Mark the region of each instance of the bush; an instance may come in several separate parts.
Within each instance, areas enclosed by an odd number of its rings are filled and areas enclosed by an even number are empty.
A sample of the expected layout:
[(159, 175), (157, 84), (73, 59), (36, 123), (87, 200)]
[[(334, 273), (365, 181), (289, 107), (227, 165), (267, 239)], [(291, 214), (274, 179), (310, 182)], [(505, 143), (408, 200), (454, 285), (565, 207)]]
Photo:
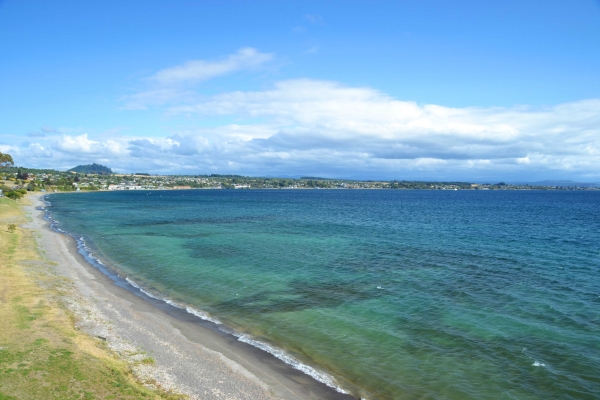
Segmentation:
[(20, 188), (19, 190), (6, 192), (5, 195), (6, 197), (11, 199), (16, 200), (20, 199), (23, 195), (24, 194), (20, 191), (22, 190)]
[(8, 232), (13, 233), (16, 229), (16, 224), (8, 224)]

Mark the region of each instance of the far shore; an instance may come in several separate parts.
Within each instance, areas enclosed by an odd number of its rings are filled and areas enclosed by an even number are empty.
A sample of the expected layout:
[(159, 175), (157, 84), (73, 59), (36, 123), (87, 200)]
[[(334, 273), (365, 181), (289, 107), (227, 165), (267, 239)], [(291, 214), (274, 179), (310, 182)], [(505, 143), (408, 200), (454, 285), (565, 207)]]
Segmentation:
[(54, 232), (44, 218), (42, 196), (59, 193), (36, 192), (26, 196), (31, 204), (23, 204), (23, 208), (33, 219), (26, 227), (36, 232), (40, 249), (51, 262), (55, 263), (57, 272), (72, 281), (74, 290), (65, 301), (77, 318), (77, 327), (95, 338), (101, 338), (108, 346), (127, 361), (132, 348), (151, 355), (155, 363), (136, 370), (139, 380), (152, 380), (158, 387), (166, 388), (175, 393), (182, 393), (193, 399), (209, 398), (238, 399), (354, 399), (352, 397), (338, 392), (284, 363), (270, 354), (242, 342), (233, 336), (216, 329), (214, 324), (158, 301), (141, 297), (131, 290), (121, 287), (98, 269), (89, 264), (78, 250), (76, 242), (72, 237)]

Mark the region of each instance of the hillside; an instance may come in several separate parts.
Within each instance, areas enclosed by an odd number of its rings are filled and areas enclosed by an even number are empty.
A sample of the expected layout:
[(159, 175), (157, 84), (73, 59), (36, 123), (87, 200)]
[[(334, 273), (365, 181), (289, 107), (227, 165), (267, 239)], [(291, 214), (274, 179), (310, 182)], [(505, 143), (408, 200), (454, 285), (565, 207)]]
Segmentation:
[(83, 174), (91, 174), (108, 175), (114, 172), (108, 167), (98, 164), (94, 163), (89, 165), (80, 165), (76, 167), (69, 169), (68, 172), (75, 172)]

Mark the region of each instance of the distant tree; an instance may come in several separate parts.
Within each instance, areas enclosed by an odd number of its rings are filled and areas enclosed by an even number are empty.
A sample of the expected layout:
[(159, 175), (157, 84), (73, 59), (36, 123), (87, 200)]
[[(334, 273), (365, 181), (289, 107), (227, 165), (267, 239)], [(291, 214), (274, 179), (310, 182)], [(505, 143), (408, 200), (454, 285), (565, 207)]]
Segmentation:
[(14, 164), (14, 162), (12, 158), (9, 154), (5, 154), (1, 152), (0, 153), (0, 168), (12, 167)]
[(80, 180), (79, 176), (76, 175), (74, 179), (74, 182), (80, 182)]
[(21, 171), (19, 168), (17, 175), (17, 179), (23, 180), (27, 180), (29, 178), (29, 174), (26, 172), (21, 172)]

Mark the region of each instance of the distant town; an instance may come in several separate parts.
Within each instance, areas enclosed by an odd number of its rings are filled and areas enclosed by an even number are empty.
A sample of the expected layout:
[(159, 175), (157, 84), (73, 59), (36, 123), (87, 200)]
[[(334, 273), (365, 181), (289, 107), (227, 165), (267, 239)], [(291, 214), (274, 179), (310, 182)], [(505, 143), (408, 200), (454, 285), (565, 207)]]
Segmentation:
[(52, 192), (142, 190), (210, 189), (385, 189), (408, 190), (600, 190), (600, 185), (590, 184), (579, 186), (566, 183), (562, 185), (542, 184), (509, 184), (502, 182), (494, 183), (400, 181), (327, 179), (319, 177), (281, 178), (213, 174), (207, 175), (152, 175), (144, 173), (118, 174), (106, 167), (96, 164), (79, 166), (67, 171), (63, 171), (21, 168), (5, 168), (0, 171), (0, 179), (4, 180), (3, 187), (4, 191), (14, 191), (19, 190)]

